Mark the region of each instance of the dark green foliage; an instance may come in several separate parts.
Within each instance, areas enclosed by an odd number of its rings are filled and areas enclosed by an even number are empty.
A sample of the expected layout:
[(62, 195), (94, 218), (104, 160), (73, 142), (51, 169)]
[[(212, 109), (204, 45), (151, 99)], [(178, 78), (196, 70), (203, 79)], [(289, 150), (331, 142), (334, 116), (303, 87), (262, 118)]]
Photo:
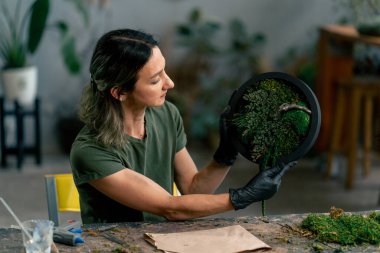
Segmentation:
[(290, 154), (299, 146), (307, 132), (310, 121), (310, 117), (308, 113), (298, 109), (294, 109), (287, 111), (281, 111), (280, 106), (284, 104), (296, 104), (305, 106), (304, 100), (298, 92), (280, 80), (274, 79), (268, 79), (260, 81), (257, 85), (247, 90), (243, 97), (244, 103), (241, 107), (238, 113), (234, 115), (233, 122), (242, 143), (248, 147), (251, 152), (252, 160), (260, 163), (260, 169), (264, 169), (269, 166), (270, 167), (276, 164), (279, 158)]
[(359, 245), (365, 243), (378, 245), (380, 242), (380, 212), (375, 213), (375, 212), (367, 216), (355, 214), (343, 214), (336, 217), (326, 215), (310, 214), (303, 220), (301, 226), (306, 229), (312, 232), (316, 239), (325, 242), (338, 243), (342, 245)]
[(380, 212), (373, 212), (371, 213), (370, 213), (369, 217), (372, 219), (376, 220), (380, 225)]
[(221, 29), (221, 25), (217, 22), (210, 20), (205, 20), (202, 10), (198, 8), (194, 8), (190, 13), (188, 17), (187, 23), (179, 24), (177, 27), (177, 34), (180, 35), (180, 44), (189, 48), (192, 54), (191, 57), (199, 57), (204, 54), (205, 56), (215, 54), (219, 51), (213, 43), (213, 39), (216, 33)]
[[(7, 5), (7, 1), (0, 1), (0, 26), (2, 29), (0, 39), (0, 56), (3, 62), (3, 69), (18, 68), (24, 67), (28, 65), (28, 56), (35, 53), (41, 44), (42, 38), (48, 28), (57, 27), (61, 35), (61, 52), (65, 65), (71, 74), (78, 74), (81, 69), (81, 55), (77, 51), (76, 42), (77, 38), (72, 33), (66, 21), (61, 20), (56, 22), (52, 25), (48, 24), (48, 20), (50, 11), (51, 0), (42, 0), (26, 1), (18, 0), (15, 4), (14, 12), (13, 13)], [(91, 4), (81, 0), (69, 0), (74, 6), (83, 19), (86, 30), (90, 30), (88, 26), (89, 24), (89, 5)], [(31, 5), (23, 13), (21, 6), (26, 2)], [(8, 0), (9, 3), (15, 0)]]
[(29, 27), (28, 32), (28, 48), (31, 53), (35, 52), (39, 45), (45, 30), (46, 25), (49, 12), (50, 4), (50, 0), (37, 0), (33, 3), (32, 7), (32, 11), (31, 14)]
[(379, 16), (375, 16), (373, 17), (366, 20), (367, 21), (359, 22), (357, 25), (357, 29), (360, 34), (374, 36), (379, 36), (380, 34), (380, 18)]
[[(46, 27), (47, 19), (49, 12), (50, 0), (38, 0), (32, 1), (26, 11), (22, 12), (21, 9), (22, 1), (18, 0), (15, 4), (14, 12), (9, 8), (6, 1), (0, 1), (0, 26), (2, 30), (0, 38), (0, 57), (3, 61), (3, 69), (18, 68), (27, 66), (27, 57), (28, 53), (33, 54), (37, 50)], [(29, 28), (26, 30), (26, 25), (29, 24)], [(23, 33), (27, 32), (27, 36)]]

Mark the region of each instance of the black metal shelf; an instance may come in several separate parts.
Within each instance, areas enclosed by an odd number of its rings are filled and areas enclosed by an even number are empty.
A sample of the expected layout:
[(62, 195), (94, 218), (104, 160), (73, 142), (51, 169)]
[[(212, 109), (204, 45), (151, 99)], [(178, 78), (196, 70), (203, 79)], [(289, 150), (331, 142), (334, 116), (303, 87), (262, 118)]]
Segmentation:
[[(32, 107), (33, 108), (25, 108), (16, 101), (13, 102), (13, 108), (10, 109), (5, 106), (6, 100), (2, 97), (0, 97), (0, 115), (1, 155), (1, 166), (6, 168), (7, 164), (7, 155), (16, 155), (17, 159), (17, 168), (21, 170), (24, 157), (25, 155), (32, 154), (35, 156), (36, 164), (41, 164), (41, 151), (40, 116), (40, 102), (39, 98), (36, 98)], [(7, 135), (5, 125), (5, 121), (6, 117), (15, 117), (16, 123), (16, 144), (12, 146), (8, 146), (6, 142), (6, 137)], [(24, 120), (27, 117), (34, 119), (34, 145), (29, 146), (24, 143), (24, 133), (25, 129)]]

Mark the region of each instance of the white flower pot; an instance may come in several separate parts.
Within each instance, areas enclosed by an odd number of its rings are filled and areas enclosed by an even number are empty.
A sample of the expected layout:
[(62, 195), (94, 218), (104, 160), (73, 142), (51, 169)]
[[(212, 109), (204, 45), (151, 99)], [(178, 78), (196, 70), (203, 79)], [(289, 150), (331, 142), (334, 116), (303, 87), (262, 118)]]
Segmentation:
[(25, 105), (25, 106), (29, 105), (33, 103), (36, 97), (37, 87), (37, 81), (38, 75), (36, 66), (29, 66), (24, 68), (18, 68), (2, 70), (1, 77), (5, 99), (12, 101), (18, 101), (21, 105)]

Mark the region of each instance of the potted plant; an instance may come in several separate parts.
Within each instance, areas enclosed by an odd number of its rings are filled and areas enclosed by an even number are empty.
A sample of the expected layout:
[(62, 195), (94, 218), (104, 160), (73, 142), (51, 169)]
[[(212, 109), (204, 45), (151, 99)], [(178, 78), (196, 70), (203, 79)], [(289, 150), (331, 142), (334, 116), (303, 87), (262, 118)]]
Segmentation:
[[(36, 95), (37, 85), (37, 67), (29, 64), (27, 60), (28, 56), (35, 53), (39, 46), (42, 37), (44, 33), (49, 11), (49, 0), (36, 0), (31, 3), (27, 11), (22, 14), (21, 7), (21, 0), (18, 0), (15, 5), (15, 10), (13, 14), (3, 0), (1, 3), (0, 15), (1, 13), (0, 23), (3, 32), (0, 38), (0, 54), (3, 61), (3, 65), (1, 73), (5, 98), (9, 100), (16, 100), (24, 105), (32, 103)], [(26, 24), (29, 27), (26, 29)]]
[[(65, 42), (61, 44), (61, 50), (65, 63), (69, 68), (70, 72), (76, 74), (74, 83), (77, 83), (76, 90), (81, 88), (89, 81), (87, 68), (83, 68), (84, 65), (88, 64), (97, 40), (103, 32), (109, 17), (108, 1), (103, 0), (93, 1), (74, 0), (69, 2), (73, 3), (79, 18), (81, 18), (81, 23), (66, 21), (59, 21), (54, 24), (58, 29), (60, 41)], [(56, 118), (56, 133), (59, 146), (62, 152), (68, 155), (71, 149), (71, 145), (84, 124), (80, 120), (77, 113), (81, 93), (77, 93), (76, 96), (64, 97), (59, 98), (55, 112)], [(70, 28), (75, 26), (75, 30)]]
[[(181, 45), (187, 49), (186, 59), (182, 62), (190, 63), (190, 67), (181, 65), (181, 72), (175, 73), (177, 78), (183, 76), (187, 77), (176, 81), (185, 88), (181, 93), (182, 97), (186, 98), (187, 111), (185, 113), (188, 117), (188, 126), (190, 129), (190, 136), (194, 139), (205, 141), (212, 149), (217, 147), (219, 140), (219, 117), (233, 91), (250, 76), (266, 71), (267, 68), (264, 63), (264, 59), (261, 54), (263, 46), (265, 46), (266, 38), (262, 32), (256, 32), (250, 33), (244, 23), (240, 19), (236, 18), (231, 19), (228, 23), (229, 40), (226, 48), (217, 47), (214, 42), (216, 33), (223, 29), (227, 28), (218, 23), (202, 16), (202, 12), (196, 8), (190, 13), (188, 23), (179, 25), (177, 30)], [(189, 95), (183, 96), (184, 92)]]
[[(50, 25), (47, 24), (50, 10), (50, 0), (36, 0), (32, 1), (27, 9), (23, 11), (22, 4), (23, 0), (18, 0), (10, 5), (15, 7), (12, 13), (10, 6), (7, 6), (6, 1), (1, 1), (0, 8), (0, 26), (3, 32), (0, 38), (0, 59), (2, 59), (3, 65), (1, 69), (1, 74), (3, 86), (3, 91), (6, 99), (11, 101), (16, 100), (23, 105), (27, 105), (32, 103), (36, 97), (38, 73), (36, 65), (31, 65), (28, 61), (28, 57), (34, 54), (40, 45), (41, 40), (45, 32), (49, 28), (54, 28), (58, 30), (60, 35), (60, 50), (64, 64), (71, 74), (79, 74), (81, 67), (81, 63), (78, 55), (76, 51), (76, 40), (72, 33), (67, 23), (63, 20), (59, 20)], [(81, 1), (71, 1), (86, 23), (87, 17), (87, 12), (85, 4)]]
[(170, 70), (177, 86), (176, 90), (172, 92), (169, 99), (173, 101), (179, 108), (184, 119), (184, 123), (186, 128), (191, 126), (193, 118), (193, 109), (198, 98), (204, 92), (205, 78), (209, 77), (213, 69), (212, 64), (219, 52), (218, 48), (215, 44), (214, 40), (222, 25), (217, 21), (205, 16), (202, 10), (196, 7), (191, 10), (185, 22), (181, 23), (176, 26), (176, 37), (178, 45), (184, 49), (184, 55), (180, 65), (175, 66)]

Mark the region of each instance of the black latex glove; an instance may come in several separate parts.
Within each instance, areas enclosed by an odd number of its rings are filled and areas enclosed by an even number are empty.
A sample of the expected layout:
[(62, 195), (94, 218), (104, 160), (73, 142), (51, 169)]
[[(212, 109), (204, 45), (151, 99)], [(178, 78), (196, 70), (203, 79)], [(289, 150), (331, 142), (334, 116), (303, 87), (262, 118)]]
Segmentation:
[(220, 117), (219, 124), (219, 131), (220, 139), (219, 146), (214, 154), (213, 158), (217, 163), (228, 166), (232, 166), (236, 160), (237, 155), (238, 153), (234, 147), (228, 134), (228, 129), (227, 120), (230, 120), (230, 108), (228, 105), (224, 110)]
[(281, 178), (290, 168), (294, 166), (297, 162), (292, 162), (285, 165), (279, 165), (265, 170), (258, 173), (254, 178), (250, 180), (248, 184), (241, 188), (229, 190), (231, 202), (235, 210), (242, 209), (254, 202), (256, 202), (269, 199), (277, 192), (281, 183)]

